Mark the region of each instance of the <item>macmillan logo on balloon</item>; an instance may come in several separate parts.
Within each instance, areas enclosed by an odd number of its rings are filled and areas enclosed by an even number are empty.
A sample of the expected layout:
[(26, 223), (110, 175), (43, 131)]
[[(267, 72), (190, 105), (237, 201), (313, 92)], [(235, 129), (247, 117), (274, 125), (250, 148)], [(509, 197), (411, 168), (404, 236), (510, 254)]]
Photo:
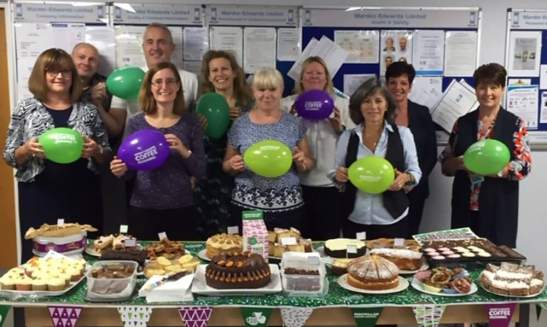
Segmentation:
[(307, 101), (304, 106), (307, 111), (320, 111), (323, 105), (321, 101)]
[(76, 138), (74, 135), (66, 134), (55, 134), (50, 136), (53, 140), (55, 144), (61, 144), (65, 143), (72, 144), (76, 142)]
[(134, 154), (134, 157), (138, 164), (140, 164), (148, 162), (153, 160), (157, 157), (158, 153), (158, 150), (156, 146), (152, 146), (148, 148)]

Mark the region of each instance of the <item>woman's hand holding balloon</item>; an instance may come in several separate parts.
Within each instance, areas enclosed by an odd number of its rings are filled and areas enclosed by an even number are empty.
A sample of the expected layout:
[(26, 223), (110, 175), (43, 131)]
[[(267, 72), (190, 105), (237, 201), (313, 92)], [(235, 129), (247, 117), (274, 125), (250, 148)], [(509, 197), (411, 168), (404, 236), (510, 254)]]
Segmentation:
[(127, 171), (128, 169), (125, 163), (120, 159), (117, 158), (119, 157), (114, 156), (114, 159), (111, 161), (110, 166), (111, 171), (115, 176), (120, 177), (124, 175)]
[(393, 182), (389, 188), (390, 191), (400, 191), (410, 180), (410, 176), (406, 173), (395, 170), (395, 178)]
[(335, 178), (337, 182), (342, 183), (347, 183), (349, 179), (348, 176), (348, 169), (345, 167), (338, 167), (336, 171), (336, 173)]
[(442, 169), (444, 174), (449, 176), (453, 176), (455, 175), (457, 171), (461, 170), (468, 171), (464, 164), (463, 156), (457, 156), (459, 157), (454, 157), (448, 158), (444, 161), (442, 165)]
[(228, 159), (228, 163), (230, 170), (234, 173), (239, 173), (244, 171), (245, 170), (245, 166), (244, 161), (241, 155), (237, 154)]
[(191, 154), (191, 152), (188, 148), (176, 135), (172, 134), (166, 134), (165, 137), (169, 145), (169, 148), (176, 151), (185, 159), (189, 158)]
[(200, 126), (203, 130), (206, 130), (208, 126), (208, 121), (204, 114), (198, 113), (196, 113)]
[(99, 160), (101, 156), (101, 150), (100, 145), (99, 145), (91, 138), (87, 136), (84, 136), (84, 142), (82, 152), (82, 158), (83, 158), (87, 159), (92, 157), (97, 159)]
[(27, 155), (27, 157), (37, 157), (42, 159), (45, 158), (45, 154), (41, 144), (39, 143), (37, 137), (32, 137), (34, 138), (29, 139), (22, 147)]
[(331, 125), (335, 131), (337, 133), (341, 133), (343, 129), (343, 125), (341, 123), (340, 113), (339, 109), (335, 107), (334, 110), (334, 117), (328, 119), (330, 120)]
[(293, 160), (296, 165), (298, 170), (301, 171), (306, 171), (306, 170), (311, 168), (311, 164), (309, 164), (308, 159), (305, 153), (297, 146), (293, 148)]
[(239, 107), (234, 106), (229, 108), (229, 116), (231, 120), (233, 120), (237, 119), (241, 115), (241, 111)]

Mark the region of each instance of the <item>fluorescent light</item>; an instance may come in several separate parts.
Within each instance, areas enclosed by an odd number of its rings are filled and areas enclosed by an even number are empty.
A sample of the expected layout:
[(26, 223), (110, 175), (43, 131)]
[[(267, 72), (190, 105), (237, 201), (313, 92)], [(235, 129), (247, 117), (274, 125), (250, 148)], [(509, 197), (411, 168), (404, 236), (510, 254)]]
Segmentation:
[(128, 11), (132, 13), (136, 13), (136, 10), (130, 5), (132, 4), (126, 3), (118, 3), (114, 2), (114, 6), (121, 8), (123, 10)]
[(349, 7), (344, 11), (350, 12), (348, 11), (353, 11), (360, 10), (363, 8), (361, 7)]

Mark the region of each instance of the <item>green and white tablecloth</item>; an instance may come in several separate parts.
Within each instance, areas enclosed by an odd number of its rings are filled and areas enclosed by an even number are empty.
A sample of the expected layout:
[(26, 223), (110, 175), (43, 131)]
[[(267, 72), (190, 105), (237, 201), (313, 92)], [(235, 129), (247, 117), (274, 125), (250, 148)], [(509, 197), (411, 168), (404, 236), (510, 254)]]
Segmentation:
[[(71, 305), (101, 307), (127, 305), (131, 306), (140, 305), (147, 305), (161, 307), (180, 307), (181, 305), (233, 307), (310, 307), (314, 308), (327, 307), (353, 307), (404, 306), (411, 307), (422, 304), (435, 305), (449, 305), (499, 303), (540, 303), (547, 302), (547, 290), (535, 298), (513, 298), (494, 295), (485, 291), (480, 286), (476, 293), (468, 296), (456, 297), (433, 296), (419, 292), (411, 287), (399, 293), (380, 295), (374, 295), (354, 293), (339, 286), (337, 282), (338, 277), (329, 273), (327, 277), (329, 282), (329, 289), (326, 295), (314, 297), (290, 296), (280, 293), (271, 295), (249, 296), (206, 296), (194, 295), (194, 302), (185, 302), (153, 304), (147, 304), (144, 298), (136, 297), (137, 290), (144, 284), (144, 279), (138, 280), (134, 297), (128, 301), (108, 303), (92, 303), (85, 300), (87, 289), (85, 280), (68, 292), (61, 296), (51, 297), (29, 297), (10, 298), (0, 297), (0, 305), (7, 304), (16, 306), (37, 305), (47, 306), (52, 305)], [(195, 254), (204, 248), (203, 242), (185, 242), (186, 249)], [(482, 269), (478, 266), (474, 269), (469, 269), (473, 280), (477, 280), (479, 274)], [(95, 258), (85, 257), (92, 260)], [(408, 276), (409, 282), (412, 277)]]

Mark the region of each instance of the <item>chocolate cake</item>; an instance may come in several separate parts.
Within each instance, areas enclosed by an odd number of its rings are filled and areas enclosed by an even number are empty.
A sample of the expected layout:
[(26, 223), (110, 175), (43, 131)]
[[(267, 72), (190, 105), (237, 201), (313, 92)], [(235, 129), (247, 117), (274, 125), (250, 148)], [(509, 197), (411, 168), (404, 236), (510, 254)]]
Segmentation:
[(206, 269), (206, 284), (214, 288), (221, 289), (256, 288), (260, 288), (268, 284), (271, 278), (271, 272), (268, 264), (260, 254), (245, 252), (243, 253), (225, 254), (214, 256)]
[[(365, 242), (360, 240), (354, 239), (340, 238), (335, 239), (331, 239), (326, 241), (324, 246), (324, 250), (326, 255), (334, 258), (354, 258), (359, 257), (364, 255), (366, 250)], [(353, 246), (356, 253), (348, 253), (347, 250), (348, 246)]]

